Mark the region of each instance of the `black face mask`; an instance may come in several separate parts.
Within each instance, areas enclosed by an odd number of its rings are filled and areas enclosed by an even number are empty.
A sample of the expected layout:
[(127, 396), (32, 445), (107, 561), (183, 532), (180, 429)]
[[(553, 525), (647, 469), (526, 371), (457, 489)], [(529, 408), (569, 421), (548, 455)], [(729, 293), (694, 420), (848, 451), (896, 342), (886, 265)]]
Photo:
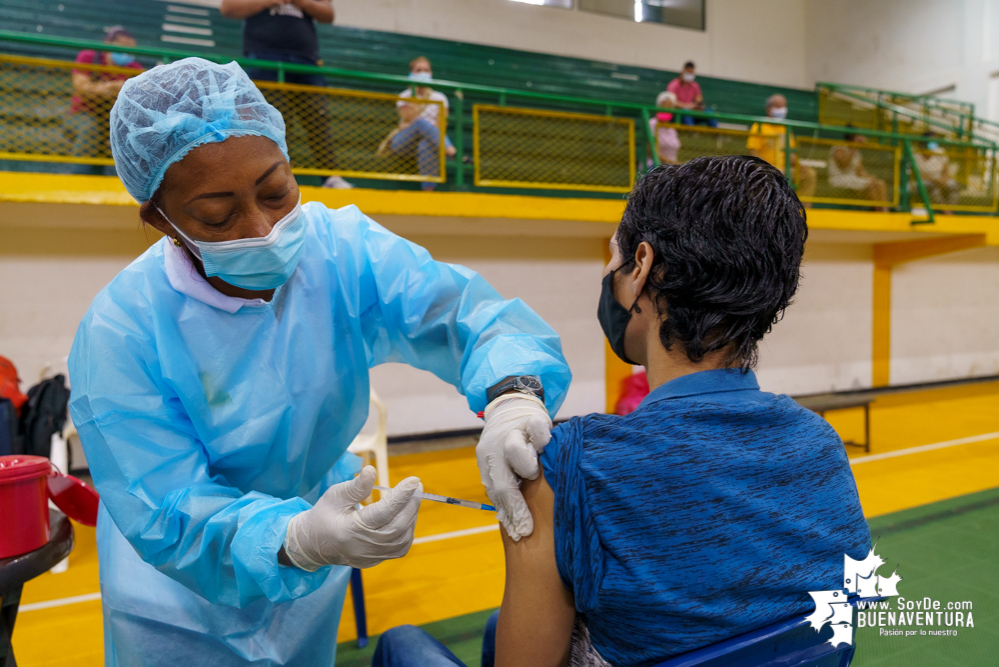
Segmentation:
[(612, 349), (621, 360), (631, 365), (639, 365), (627, 358), (624, 345), (626, 328), (632, 316), (632, 312), (641, 312), (637, 304), (637, 298), (631, 309), (625, 309), (615, 298), (613, 288), (613, 277), (615, 272), (611, 271), (603, 279), (597, 316), (604, 333)]

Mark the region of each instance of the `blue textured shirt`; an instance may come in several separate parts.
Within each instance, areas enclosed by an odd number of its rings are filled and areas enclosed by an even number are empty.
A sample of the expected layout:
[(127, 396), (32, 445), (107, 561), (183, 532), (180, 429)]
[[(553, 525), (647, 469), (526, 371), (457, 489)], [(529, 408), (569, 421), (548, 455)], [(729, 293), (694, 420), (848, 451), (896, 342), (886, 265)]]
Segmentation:
[(555, 494), (555, 544), (558, 569), (600, 655), (614, 666), (648, 665), (814, 609), (808, 592), (842, 588), (844, 553), (861, 560), (870, 548), (870, 536), (841, 439), (821, 417), (803, 408), (787, 396), (760, 392), (754, 373), (735, 370), (711, 370), (680, 377), (655, 389), (630, 416), (596, 415), (575, 418), (557, 427), (541, 458), (547, 480)]

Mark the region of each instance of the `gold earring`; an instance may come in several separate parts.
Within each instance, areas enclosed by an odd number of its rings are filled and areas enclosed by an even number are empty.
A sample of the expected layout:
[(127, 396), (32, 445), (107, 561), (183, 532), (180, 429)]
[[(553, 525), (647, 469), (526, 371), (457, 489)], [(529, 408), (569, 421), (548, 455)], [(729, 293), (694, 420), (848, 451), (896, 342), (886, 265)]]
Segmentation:
[(182, 242), (177, 238), (173, 238), (173, 244), (178, 247), (182, 247)]

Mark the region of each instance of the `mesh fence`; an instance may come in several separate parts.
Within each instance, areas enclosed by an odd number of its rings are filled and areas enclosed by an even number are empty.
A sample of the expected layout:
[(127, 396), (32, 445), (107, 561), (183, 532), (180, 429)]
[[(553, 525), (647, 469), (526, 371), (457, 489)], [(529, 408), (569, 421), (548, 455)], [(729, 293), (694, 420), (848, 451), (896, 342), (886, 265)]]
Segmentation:
[[(446, 112), (442, 102), (427, 100), (403, 100), (396, 95), (268, 82), (256, 82), (267, 99), (281, 111), (286, 121), (288, 142), (293, 171), (302, 174), (324, 175), (339, 174), (383, 179), (444, 182)], [(112, 165), (108, 132), (110, 110), (124, 81), (142, 71), (137, 69), (71, 63), (63, 61), (0, 55), (0, 159), (8, 159), (98, 165)]]
[[(798, 137), (796, 141), (798, 159), (801, 166), (799, 175), (798, 194), (803, 201), (883, 207), (897, 206), (899, 202), (899, 184), (902, 150), (898, 147), (883, 146), (855, 137), (838, 140)], [(804, 192), (806, 179), (812, 187), (812, 193)], [(804, 170), (811, 170), (814, 174), (805, 174)]]
[[(658, 156), (661, 163), (683, 163), (700, 156), (743, 155), (756, 154), (784, 171), (784, 163), (783, 134), (766, 135), (758, 132), (667, 123), (652, 119), (650, 123), (649, 142)], [(650, 157), (646, 166), (651, 166), (652, 158)]]
[(0, 60), (0, 158), (98, 165), (112, 165), (108, 131), (110, 110), (124, 81), (141, 71), (134, 69), (70, 63), (60, 61), (1, 55)]
[(439, 182), (446, 180), (445, 159), (447, 114), (443, 102), (410, 98), (402, 99), (396, 95), (282, 83), (256, 82), (264, 95), (284, 116), (293, 172), (302, 174), (323, 175), (336, 174), (380, 179)]
[(473, 128), (475, 185), (619, 192), (630, 192), (635, 176), (634, 125), (632, 119), (475, 104), (473, 108)]
[[(999, 196), (996, 185), (996, 163), (994, 151), (979, 148), (939, 145), (935, 142), (912, 141), (913, 163), (919, 174), (934, 209), (946, 211), (994, 212), (999, 208)], [(909, 190), (913, 206), (919, 201), (918, 187), (910, 171)]]
[[(844, 130), (842, 139), (788, 136), (784, 126), (763, 123), (746, 130), (668, 124), (654, 118), (642, 132), (642, 141), (662, 162), (676, 163), (707, 155), (756, 154), (789, 175), (803, 201), (882, 207), (898, 206), (902, 195), (918, 203), (917, 171), (934, 208), (944, 211), (995, 212), (999, 207), (995, 150), (912, 137), (913, 161), (903, 160), (900, 148), (857, 139)], [(447, 110), (443, 102), (372, 92), (258, 81), (261, 91), (284, 115), (293, 170), (300, 174), (351, 176), (441, 183), (446, 181)], [(636, 145), (634, 121), (628, 118), (477, 104), (473, 106), (475, 185), (626, 193), (635, 181)], [(108, 115), (123, 82), (141, 70), (0, 54), (0, 159), (100, 165), (113, 165), (108, 138)], [(851, 100), (826, 89), (820, 91), (820, 116), (824, 123), (885, 130), (885, 113), (867, 100)], [(923, 130), (912, 125), (900, 131)]]

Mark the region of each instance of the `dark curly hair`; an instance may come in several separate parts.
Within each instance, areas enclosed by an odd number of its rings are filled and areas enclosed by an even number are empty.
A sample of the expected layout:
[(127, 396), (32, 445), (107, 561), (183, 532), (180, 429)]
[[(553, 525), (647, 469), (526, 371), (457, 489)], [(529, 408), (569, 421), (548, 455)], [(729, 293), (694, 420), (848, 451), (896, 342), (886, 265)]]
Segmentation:
[(654, 250), (654, 261), (646, 286), (663, 320), (658, 334), (667, 351), (678, 341), (692, 362), (700, 362), (706, 354), (729, 348), (731, 352), (725, 363), (748, 370), (757, 363), (757, 343), (779, 321), (796, 291), (800, 278), (800, 266), (807, 236), (806, 212), (784, 175), (760, 158), (738, 155), (697, 158), (680, 165), (663, 165), (650, 170), (635, 184), (617, 232), (617, 241), (625, 261), (621, 269), (631, 271), (638, 246), (647, 241)]

